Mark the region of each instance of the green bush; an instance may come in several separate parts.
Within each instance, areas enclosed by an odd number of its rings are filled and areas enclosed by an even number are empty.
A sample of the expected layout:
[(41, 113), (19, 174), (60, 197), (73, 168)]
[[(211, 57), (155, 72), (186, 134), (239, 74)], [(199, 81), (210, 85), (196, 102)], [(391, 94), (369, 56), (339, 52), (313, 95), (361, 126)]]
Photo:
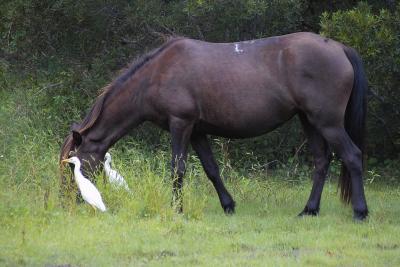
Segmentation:
[[(2, 35), (0, 51), (14, 56), (17, 60), (11, 63), (18, 69), (29, 67), (26, 77), (21, 77), (22, 83), (17, 83), (21, 90), (29, 92), (32, 112), (42, 113), (48, 128), (67, 130), (70, 121), (80, 119), (76, 110), (86, 110), (102, 87), (111, 81), (118, 69), (126, 65), (131, 59), (159, 45), (163, 35), (171, 34), (221, 42), (264, 37), (297, 31), (302, 22), (303, 5), (301, 0), (269, 1), (265, 0), (227, 1), (179, 1), (139, 0), (132, 4), (127, 1), (105, 1), (95, 0), (78, 2), (49, 0), (45, 1), (30, 0), (0, 3), (0, 22)], [(235, 150), (235, 146), (259, 155), (261, 161), (269, 161), (277, 151), (271, 148), (270, 141), (260, 138), (247, 144), (244, 142), (226, 143), (225, 148), (229, 148), (227, 155), (243, 162), (251, 162), (251, 160), (242, 160)], [(291, 153), (292, 149), (298, 142), (298, 137), (280, 147), (281, 159)], [(135, 134), (135, 138), (158, 142), (165, 142), (165, 138), (154, 138), (160, 135), (156, 129), (151, 138), (140, 136), (141, 131)], [(11, 90), (16, 84), (8, 84), (4, 87)], [(278, 138), (280, 132), (276, 132), (270, 140)]]
[(363, 58), (369, 82), (369, 86), (371, 90), (368, 104), (369, 110), (368, 125), (369, 145), (368, 149), (370, 154), (383, 158), (390, 156), (394, 156), (399, 152), (400, 138), (400, 78), (400, 3), (392, 13), (385, 9), (380, 10), (376, 15), (367, 3), (360, 3), (356, 8), (346, 11), (340, 11), (330, 14), (324, 13), (321, 18), (321, 30), (322, 34), (342, 42), (357, 49)]
[(154, 41), (158, 33), (182, 35), (190, 37), (212, 41), (227, 41), (240, 40), (274, 35), (292, 32), (298, 29), (302, 22), (303, 6), (300, 0), (269, 1), (265, 0), (203, 1), (197, 0), (181, 1), (139, 0), (132, 4), (128, 1), (102, 1), (98, 0), (82, 1), (29, 0), (6, 2), (0, 5), (0, 30), (3, 34), (1, 40), (3, 49), (10, 53), (15, 52), (21, 53), (25, 57), (48, 57), (52, 55), (77, 58), (82, 62), (92, 61), (92, 57), (118, 50), (141, 49), (157, 45)]
[[(62, 140), (71, 122), (82, 118), (101, 88), (112, 80), (121, 68), (143, 53), (160, 45), (166, 35), (177, 35), (217, 42), (224, 42), (266, 37), (304, 30), (318, 31), (319, 14), (324, 10), (331, 12), (352, 7), (356, 1), (350, 1), (262, 0), (171, 0), (103, 1), (18, 0), (0, 2), (0, 90), (15, 91), (20, 95), (32, 125), (55, 134), (55, 140)], [(398, 90), (399, 54), (399, 8), (379, 11), (388, 1), (368, 1), (372, 8), (364, 3), (353, 10), (324, 14), (321, 19), (322, 33), (359, 49), (365, 61), (370, 82), (377, 96), (370, 99), (370, 115), (368, 127), (370, 134), (370, 154), (377, 157), (393, 156), (400, 141), (399, 134), (398, 107), (400, 94)], [(219, 160), (226, 166), (236, 167), (245, 173), (250, 169), (259, 170), (286, 163), (290, 157), (289, 165), (296, 169), (306, 147), (300, 124), (296, 120), (265, 136), (249, 140), (234, 140), (216, 139), (214, 145)], [(133, 139), (140, 140), (147, 149), (167, 148), (169, 139), (153, 127), (146, 126), (134, 132), (128, 143)], [(385, 155), (379, 155), (383, 146)]]

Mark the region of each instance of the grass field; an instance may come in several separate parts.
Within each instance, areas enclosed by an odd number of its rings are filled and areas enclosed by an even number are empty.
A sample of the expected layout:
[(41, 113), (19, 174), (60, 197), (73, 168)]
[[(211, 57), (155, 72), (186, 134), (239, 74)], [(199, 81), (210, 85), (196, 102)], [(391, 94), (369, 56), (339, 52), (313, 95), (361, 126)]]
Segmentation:
[(300, 176), (292, 177), (289, 171), (270, 173), (249, 171), (240, 174), (232, 167), (221, 164), (223, 176), (228, 177), (227, 186), (237, 203), (237, 212), (232, 216), (224, 216), (215, 192), (195, 158), (190, 158), (184, 186), (184, 215), (176, 214), (171, 207), (171, 182), (169, 176), (169, 150), (164, 147), (151, 153), (128, 140), (113, 150), (115, 166), (125, 177), (132, 189), (132, 194), (114, 189), (103, 184), (101, 174), (98, 185), (108, 209), (106, 213), (94, 214), (88, 206), (70, 201), (65, 209), (60, 207), (58, 196), (59, 176), (57, 163), (59, 147), (58, 131), (67, 130), (47, 126), (56, 119), (46, 107), (30, 107), (27, 100), (40, 97), (39, 93), (28, 91), (5, 92), (0, 90), (0, 266), (400, 266), (400, 186), (384, 173), (373, 171), (367, 172), (366, 195), (371, 213), (367, 221), (360, 223), (353, 222), (351, 208), (342, 204), (338, 198), (336, 181), (329, 179), (324, 189), (320, 216), (301, 218), (295, 217), (304, 206), (311, 188), (308, 171)]
[[(363, 223), (353, 222), (351, 209), (340, 203), (336, 190), (336, 183), (328, 182), (323, 195), (321, 216), (301, 218), (294, 216), (303, 208), (311, 186), (310, 181), (292, 182), (273, 177), (267, 179), (247, 178), (230, 179), (227, 184), (237, 202), (237, 213), (232, 216), (224, 216), (212, 187), (195, 165), (187, 174), (184, 199), (185, 213), (181, 215), (175, 214), (170, 205), (171, 184), (168, 180), (167, 169), (163, 177), (163, 167), (157, 167), (153, 170), (150, 162), (135, 160), (117, 161), (116, 165), (125, 176), (132, 189), (132, 195), (98, 183), (109, 211), (95, 214), (86, 204), (76, 205), (74, 200), (66, 210), (59, 207), (57, 193), (57, 178), (56, 152), (50, 157), (41, 157), (44, 166), (33, 162), (38, 155), (30, 155), (6, 170), (9, 179), (14, 179), (13, 175), (24, 175), (18, 184), (13, 185), (4, 174), (1, 178), (0, 205), (0, 266), (46, 266), (61, 265), (84, 266), (298, 266), (400, 266), (400, 188), (376, 183), (366, 186), (366, 192), (371, 212), (369, 219)], [(25, 166), (25, 172), (17, 171), (18, 166)]]

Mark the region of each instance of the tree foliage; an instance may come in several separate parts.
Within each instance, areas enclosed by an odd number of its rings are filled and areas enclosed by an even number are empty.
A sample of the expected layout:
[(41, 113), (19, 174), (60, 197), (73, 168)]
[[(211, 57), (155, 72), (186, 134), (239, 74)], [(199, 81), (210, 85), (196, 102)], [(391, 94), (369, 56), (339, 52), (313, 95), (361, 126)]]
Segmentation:
[[(6, 72), (23, 71), (28, 74), (28, 82), (40, 86), (40, 98), (36, 96), (37, 108), (53, 118), (49, 124), (54, 128), (66, 130), (65, 122), (71, 114), (88, 107), (100, 88), (107, 84), (132, 59), (161, 44), (166, 36), (177, 35), (217, 42), (226, 42), (266, 37), (300, 31), (320, 31), (325, 35), (356, 48), (364, 59), (372, 91), (369, 102), (369, 153), (376, 157), (397, 157), (400, 143), (399, 103), (400, 99), (399, 85), (400, 35), (400, 5), (391, 0), (381, 1), (373, 0), (359, 4), (355, 1), (275, 0), (138, 0), (134, 1), (124, 0), (93, 0), (83, 1), (61, 0), (16, 0), (0, 2), (0, 83), (10, 90), (16, 86), (6, 80)], [(249, 141), (217, 141), (218, 145), (233, 158), (246, 162), (238, 148), (258, 157), (261, 165), (276, 159), (283, 161), (289, 157), (298, 157), (306, 147), (300, 126), (295, 122), (269, 135)]]
[(321, 18), (321, 29), (323, 34), (353, 47), (358, 50), (364, 60), (370, 87), (368, 128), (369, 132), (369, 149), (371, 154), (382, 156), (392, 156), (398, 151), (400, 143), (400, 59), (400, 5), (392, 12), (382, 8), (378, 13), (374, 13), (369, 5), (365, 3), (360, 3), (356, 8), (346, 11), (339, 11), (332, 14), (324, 13)]

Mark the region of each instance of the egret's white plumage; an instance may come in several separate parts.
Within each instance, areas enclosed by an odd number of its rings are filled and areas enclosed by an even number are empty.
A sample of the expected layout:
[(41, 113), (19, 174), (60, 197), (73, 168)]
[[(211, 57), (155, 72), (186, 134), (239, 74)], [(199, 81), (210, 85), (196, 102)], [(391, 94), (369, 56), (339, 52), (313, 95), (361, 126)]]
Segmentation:
[(125, 188), (127, 191), (131, 191), (130, 190), (127, 183), (123, 177), (115, 170), (114, 171), (111, 167), (111, 160), (112, 162), (111, 154), (107, 152), (105, 155), (105, 159), (104, 166), (105, 173), (109, 180), (109, 181), (112, 185)]
[(74, 164), (74, 177), (80, 191), (83, 199), (94, 208), (96, 209), (96, 208), (102, 211), (106, 211), (106, 208), (99, 191), (98, 190), (88, 179), (84, 177), (80, 170), (81, 166), (81, 163), (78, 157), (72, 157), (62, 161), (62, 162), (66, 162)]

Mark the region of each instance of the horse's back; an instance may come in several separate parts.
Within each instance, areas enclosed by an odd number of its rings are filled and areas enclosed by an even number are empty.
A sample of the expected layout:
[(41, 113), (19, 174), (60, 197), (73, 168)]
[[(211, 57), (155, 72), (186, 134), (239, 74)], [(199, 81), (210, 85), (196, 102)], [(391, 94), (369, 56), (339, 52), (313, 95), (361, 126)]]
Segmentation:
[(160, 83), (163, 89), (158, 91), (166, 113), (178, 116), (183, 114), (187, 117), (193, 117), (205, 131), (220, 135), (244, 137), (257, 135), (270, 131), (286, 121), (299, 111), (314, 112), (326, 105), (339, 109), (339, 114), (344, 113), (352, 81), (351, 67), (339, 43), (312, 33), (296, 33), (277, 37), (231, 43), (211, 43), (189, 39), (182, 39), (175, 43), (163, 62), (159, 64), (163, 79)]

